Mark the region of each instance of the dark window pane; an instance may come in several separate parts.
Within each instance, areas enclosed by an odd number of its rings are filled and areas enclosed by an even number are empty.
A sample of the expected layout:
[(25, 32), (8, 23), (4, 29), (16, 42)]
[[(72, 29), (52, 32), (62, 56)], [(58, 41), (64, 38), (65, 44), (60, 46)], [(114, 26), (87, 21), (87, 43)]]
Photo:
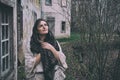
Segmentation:
[(52, 5), (52, 0), (46, 0), (45, 4), (48, 5)]
[(5, 16), (5, 23), (8, 23), (8, 16), (6, 11)]
[(6, 60), (6, 69), (8, 69), (9, 62), (7, 61), (9, 61), (9, 57), (7, 55)]
[(5, 39), (5, 26), (2, 26), (2, 40)]
[(2, 13), (2, 23), (6, 22), (3, 20), (5, 19), (4, 14), (4, 10)]
[(8, 24), (6, 27), (6, 39), (8, 39), (8, 34), (9, 36), (8, 32), (9, 34), (8, 30), (9, 32), (8, 28)]
[(2, 42), (2, 56), (6, 55), (5, 54), (5, 51), (6, 47), (5, 49), (6, 45), (5, 42)]
[(9, 46), (8, 41), (6, 41), (6, 54), (8, 54), (8, 52)]
[(62, 32), (65, 32), (66, 28), (65, 24), (66, 26), (66, 24), (63, 20), (62, 25)]
[(5, 71), (5, 58), (3, 58), (2, 61), (2, 71)]

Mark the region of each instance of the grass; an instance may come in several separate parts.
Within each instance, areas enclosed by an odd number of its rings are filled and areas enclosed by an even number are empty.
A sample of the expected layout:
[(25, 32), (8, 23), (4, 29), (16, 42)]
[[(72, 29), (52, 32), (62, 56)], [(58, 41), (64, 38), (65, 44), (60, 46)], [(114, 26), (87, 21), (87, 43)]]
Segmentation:
[(71, 33), (71, 34), (70, 38), (66, 38), (56, 39), (60, 42), (72, 42), (80, 39), (80, 34), (78, 33)]

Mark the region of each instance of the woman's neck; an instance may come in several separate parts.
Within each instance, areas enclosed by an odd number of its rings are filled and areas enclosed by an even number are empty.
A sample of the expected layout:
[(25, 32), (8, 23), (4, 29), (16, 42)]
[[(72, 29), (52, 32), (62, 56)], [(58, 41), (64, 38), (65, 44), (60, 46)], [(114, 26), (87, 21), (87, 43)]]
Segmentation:
[(44, 41), (46, 37), (45, 35), (41, 35), (40, 37), (42, 42), (43, 41)]

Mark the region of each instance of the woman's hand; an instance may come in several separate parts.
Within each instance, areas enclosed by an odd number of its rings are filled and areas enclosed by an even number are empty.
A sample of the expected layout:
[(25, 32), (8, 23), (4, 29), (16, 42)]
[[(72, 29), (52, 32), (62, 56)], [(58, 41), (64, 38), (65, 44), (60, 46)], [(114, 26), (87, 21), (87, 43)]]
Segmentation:
[(42, 46), (42, 48), (47, 49), (51, 51), (52, 51), (53, 47), (54, 48), (50, 43), (46, 42), (41, 42)]
[(42, 48), (50, 50), (54, 55), (55, 56), (58, 61), (59, 59), (59, 53), (58, 52), (50, 43), (46, 42), (41, 42), (42, 46)]

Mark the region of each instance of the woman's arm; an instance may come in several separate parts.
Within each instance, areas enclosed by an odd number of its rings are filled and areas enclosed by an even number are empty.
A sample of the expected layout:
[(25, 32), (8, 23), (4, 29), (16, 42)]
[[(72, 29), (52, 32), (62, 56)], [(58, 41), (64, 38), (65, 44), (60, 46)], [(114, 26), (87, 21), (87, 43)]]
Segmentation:
[(39, 55), (41, 54), (35, 54), (34, 56), (30, 49), (30, 42), (28, 40), (24, 40), (26, 41), (23, 41), (23, 50), (25, 58), (25, 68), (27, 73), (30, 74), (32, 71), (33, 73), (33, 71), (37, 64), (39, 64), (41, 56)]
[(40, 62), (41, 56), (40, 52), (39, 54), (35, 54), (35, 66), (39, 64)]

